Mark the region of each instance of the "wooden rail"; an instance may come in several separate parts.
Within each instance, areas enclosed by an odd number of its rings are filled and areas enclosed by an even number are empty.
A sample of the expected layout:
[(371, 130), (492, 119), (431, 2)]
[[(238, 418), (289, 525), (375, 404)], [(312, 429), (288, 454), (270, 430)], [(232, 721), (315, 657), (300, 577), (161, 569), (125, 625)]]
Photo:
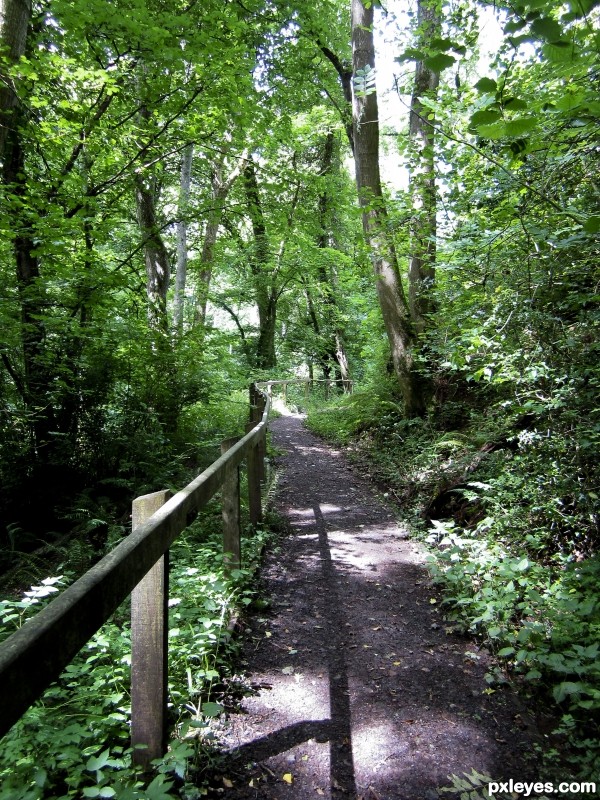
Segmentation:
[(144, 768), (165, 752), (167, 670), (168, 548), (198, 511), (222, 488), (224, 552), (233, 563), (240, 561), (239, 467), (243, 459), (247, 461), (250, 522), (254, 525), (261, 521), (261, 482), (264, 472), (264, 458), (270, 399), (252, 385), (250, 393), (251, 417), (247, 434), (238, 441), (228, 443), (222, 456), (182, 490), (169, 499), (168, 492), (159, 492), (134, 500), (131, 534), (92, 568), (0, 645), (0, 736), (4, 735), (59, 675), (86, 643), (111, 616), (125, 599), (132, 593), (132, 745), (143, 744), (148, 748), (134, 750), (134, 760)]
[(339, 385), (343, 389), (344, 393), (352, 393), (353, 389), (353, 381), (345, 379), (319, 379), (303, 378), (301, 379), (291, 379), (271, 380), (258, 383), (259, 387), (265, 387), (269, 395), (272, 396), (272, 387), (277, 386), (281, 386), (284, 403), (287, 402), (287, 389), (290, 384), (294, 385), (299, 384), (304, 385), (306, 398), (308, 398), (309, 392), (314, 384), (324, 384), (325, 391), (325, 395), (328, 399), (332, 387)]

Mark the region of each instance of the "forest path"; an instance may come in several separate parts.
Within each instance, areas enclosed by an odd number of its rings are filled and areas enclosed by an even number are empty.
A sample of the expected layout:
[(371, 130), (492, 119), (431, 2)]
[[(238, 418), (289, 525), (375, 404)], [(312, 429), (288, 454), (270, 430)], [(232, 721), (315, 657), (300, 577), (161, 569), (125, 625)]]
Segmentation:
[(266, 557), (262, 578), (270, 608), (250, 619), (244, 653), (255, 694), (243, 699), (241, 713), (231, 715), (220, 733), (228, 757), (223, 767), (225, 797), (264, 800), (314, 800), (318, 798), (364, 800), (434, 800), (438, 788), (449, 785), (448, 775), (479, 770), (497, 779), (524, 779), (533, 768), (524, 763), (532, 748), (534, 725), (513, 693), (501, 690), (490, 693), (484, 678), (488, 657), (473, 642), (446, 628), (439, 609), (440, 601), (424, 566), (424, 551), (395, 520), (393, 510), (380, 499), (372, 486), (349, 467), (342, 453), (306, 431), (299, 416), (276, 418), (271, 424), (273, 446), (285, 454), (276, 460), (283, 471), (274, 506), (289, 521), (290, 533)]

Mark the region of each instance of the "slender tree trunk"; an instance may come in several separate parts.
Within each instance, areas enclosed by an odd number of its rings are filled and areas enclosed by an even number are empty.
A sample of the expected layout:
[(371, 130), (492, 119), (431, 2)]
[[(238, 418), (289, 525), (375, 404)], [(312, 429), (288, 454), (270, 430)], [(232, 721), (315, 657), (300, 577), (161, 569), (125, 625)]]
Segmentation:
[[(156, 191), (154, 170), (149, 169), (144, 174), (137, 172), (134, 181), (137, 218), (145, 264), (148, 326), (153, 357), (150, 366), (149, 399), (155, 410), (157, 418), (167, 433), (172, 433), (176, 428), (180, 405), (179, 393), (177, 389), (177, 371), (173, 356), (173, 345), (170, 333), (167, 309), (167, 296), (171, 275), (171, 267), (169, 255), (163, 240), (156, 208)], [(145, 65), (141, 63), (141, 78), (138, 84), (138, 91), (142, 99), (138, 113), (140, 130), (147, 134), (151, 131), (152, 120), (151, 111), (145, 100)]]
[(170, 261), (157, 220), (154, 194), (153, 189), (141, 175), (136, 175), (135, 181), (137, 214), (138, 222), (143, 242), (143, 248), (146, 271), (146, 282), (148, 306), (148, 320), (152, 330), (168, 334), (167, 306), (166, 302), (170, 279)]
[(257, 368), (262, 369), (269, 369), (276, 366), (275, 337), (278, 294), (274, 287), (269, 285), (267, 270), (270, 255), (270, 251), (254, 161), (249, 157), (244, 170), (244, 182), (250, 219), (252, 224), (254, 243), (253, 251), (249, 259), (254, 281), (255, 293), (259, 318), (259, 335), (257, 345)]
[(12, 207), (28, 209), (22, 217), (18, 211), (14, 211), (13, 228), (15, 232), (13, 243), (17, 283), (20, 305), (23, 366), (23, 378), (19, 381), (23, 400), (27, 408), (32, 440), (33, 458), (40, 463), (50, 463), (53, 458), (52, 453), (56, 439), (50, 432), (57, 430), (51, 391), (52, 383), (52, 369), (46, 354), (46, 331), (44, 309), (45, 302), (38, 258), (35, 254), (36, 246), (36, 235), (29, 206), (25, 158), (19, 127), (16, 107), (14, 123), (8, 132), (5, 142), (5, 157), (3, 167), (3, 179), (17, 201)]
[[(415, 71), (415, 79), (411, 102), (409, 132), (412, 148), (410, 186), (413, 208), (409, 265), (409, 301), (411, 316), (417, 332), (422, 332), (426, 326), (428, 316), (434, 309), (432, 294), (435, 281), (436, 239), (437, 229), (436, 220), (437, 205), (434, 166), (434, 129), (430, 108), (423, 105), (423, 98), (436, 99), (439, 82), (439, 74), (429, 69), (423, 61), (417, 61)], [(440, 36), (441, 26), (439, 6), (435, 0), (418, 0), (417, 11), (418, 50), (421, 42), (424, 46), (432, 39)]]
[(174, 318), (173, 325), (178, 334), (183, 333), (185, 294), (187, 275), (188, 256), (187, 243), (187, 233), (188, 223), (187, 218), (189, 203), (191, 180), (191, 172), (193, 156), (193, 144), (189, 143), (183, 152), (180, 179), (180, 188), (178, 210), (178, 219), (176, 231), (177, 253), (177, 262), (175, 286)]
[(206, 228), (200, 260), (200, 279), (196, 306), (195, 321), (203, 326), (206, 318), (206, 313), (214, 259), (214, 249), (217, 241), (219, 228), (222, 223), (225, 204), (228, 195), (234, 183), (241, 173), (247, 160), (248, 152), (246, 148), (227, 176), (223, 174), (228, 147), (222, 151), (219, 161), (214, 164), (211, 182), (212, 206), (207, 219)]
[(18, 97), (12, 80), (6, 72), (5, 64), (14, 64), (25, 52), (28, 26), (31, 18), (31, 0), (0, 0), (0, 55), (6, 57), (6, 62), (0, 60), (0, 161), (4, 160), (4, 153), (8, 132), (15, 127), (16, 122), (13, 113), (18, 103)]
[[(343, 332), (338, 323), (339, 311), (334, 289), (334, 283), (324, 264), (319, 267), (319, 278), (324, 294), (327, 322), (331, 332), (326, 355), (334, 364), (344, 387), (349, 383), (349, 367), (345, 349)], [(331, 245), (332, 203), (332, 196), (330, 188), (326, 186), (319, 196), (319, 218), (320, 232), (318, 240), (318, 248), (325, 249)], [(325, 140), (321, 165), (320, 176), (327, 178), (333, 174), (335, 150), (335, 136), (333, 132), (329, 132)], [(325, 374), (325, 378), (329, 378), (329, 373)]]
[[(415, 335), (399, 273), (396, 251), (390, 234), (385, 203), (382, 193), (379, 165), (379, 133), (377, 95), (374, 90), (360, 96), (354, 90), (353, 107), (356, 181), (362, 213), (363, 229), (369, 248), (376, 281), (376, 289), (389, 344), (394, 371), (399, 382), (407, 416), (421, 415), (426, 411), (422, 384), (413, 368), (411, 353)], [(352, 38), (354, 74), (368, 67), (375, 68), (375, 54), (373, 34), (373, 3), (367, 9), (361, 0), (352, 0)]]

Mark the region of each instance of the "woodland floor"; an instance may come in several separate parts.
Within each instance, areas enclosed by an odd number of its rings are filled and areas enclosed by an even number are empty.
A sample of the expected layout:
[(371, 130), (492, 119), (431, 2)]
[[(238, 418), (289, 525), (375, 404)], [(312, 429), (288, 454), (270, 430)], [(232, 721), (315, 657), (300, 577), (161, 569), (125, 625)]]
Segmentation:
[(266, 556), (261, 579), (269, 608), (248, 619), (243, 648), (253, 694), (244, 698), (237, 713), (231, 713), (218, 732), (225, 753), (219, 795), (234, 800), (342, 800), (435, 800), (439, 788), (450, 785), (449, 776), (479, 770), (494, 779), (539, 779), (534, 762), (535, 722), (518, 697), (508, 688), (490, 692), (484, 678), (490, 657), (471, 640), (457, 634), (443, 621), (439, 597), (428, 576), (423, 548), (413, 541), (375, 489), (350, 467), (343, 455), (307, 431), (298, 415), (274, 419), (271, 428), (280, 477), (274, 507), (288, 520), (289, 532)]

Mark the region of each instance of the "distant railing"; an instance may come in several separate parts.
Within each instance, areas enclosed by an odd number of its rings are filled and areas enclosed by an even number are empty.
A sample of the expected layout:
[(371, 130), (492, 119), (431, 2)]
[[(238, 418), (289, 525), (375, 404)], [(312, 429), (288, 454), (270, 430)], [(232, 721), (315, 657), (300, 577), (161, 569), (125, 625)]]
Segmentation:
[(230, 568), (240, 564), (240, 464), (245, 458), (247, 466), (250, 524), (255, 525), (261, 521), (261, 485), (263, 481), (270, 396), (252, 385), (250, 391), (250, 418), (244, 438), (223, 441), (221, 457), (172, 498), (165, 490), (135, 499), (132, 512), (132, 533), (92, 568), (0, 645), (0, 736), (4, 735), (61, 673), (85, 644), (111, 616), (131, 593), (132, 656), (131, 673), (131, 734), (135, 762), (145, 769), (166, 751), (168, 595), (168, 549), (192, 518), (220, 489), (222, 494), (223, 550)]
[(282, 390), (282, 397), (285, 405), (288, 400), (288, 385), (304, 385), (304, 390), (305, 398), (308, 399), (311, 390), (315, 384), (324, 386), (325, 398), (329, 398), (333, 388), (340, 387), (345, 394), (351, 394), (353, 390), (353, 382), (348, 379), (326, 379), (296, 378), (292, 379), (271, 380), (258, 383), (259, 386), (265, 387), (270, 396), (272, 393), (272, 388), (276, 386), (280, 386)]

